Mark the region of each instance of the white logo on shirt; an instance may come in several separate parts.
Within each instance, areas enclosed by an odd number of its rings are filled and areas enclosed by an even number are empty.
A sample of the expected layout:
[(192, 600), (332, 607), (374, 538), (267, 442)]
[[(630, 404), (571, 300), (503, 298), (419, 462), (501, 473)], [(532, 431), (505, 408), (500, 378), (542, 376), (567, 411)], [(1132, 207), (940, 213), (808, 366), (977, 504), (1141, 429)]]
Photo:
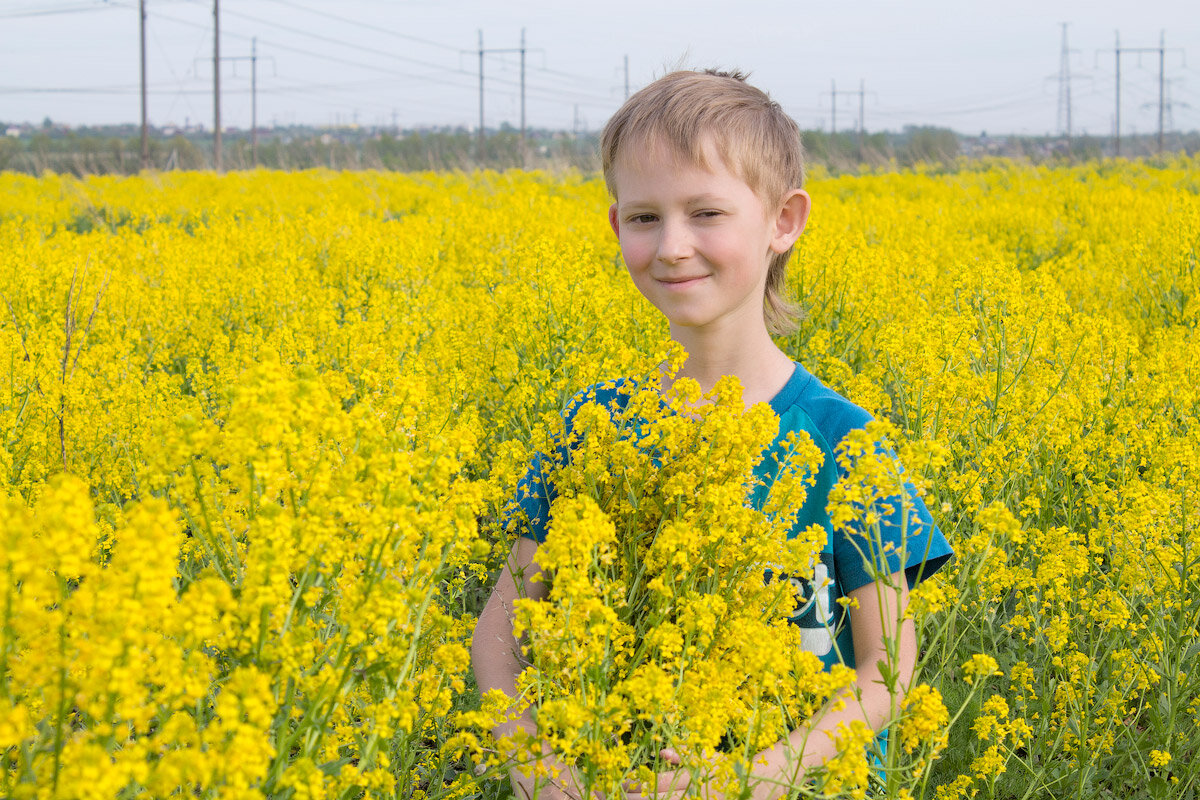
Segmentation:
[(788, 578), (801, 594), (805, 596), (811, 588), (812, 595), (808, 602), (795, 611), (794, 617), (802, 615), (815, 603), (815, 617), (820, 626), (815, 628), (801, 627), (800, 634), (804, 649), (821, 657), (832, 651), (834, 642), (831, 631), (833, 595), (833, 582), (830, 578), (827, 566), (819, 561), (815, 566), (814, 575), (811, 583), (796, 577)]

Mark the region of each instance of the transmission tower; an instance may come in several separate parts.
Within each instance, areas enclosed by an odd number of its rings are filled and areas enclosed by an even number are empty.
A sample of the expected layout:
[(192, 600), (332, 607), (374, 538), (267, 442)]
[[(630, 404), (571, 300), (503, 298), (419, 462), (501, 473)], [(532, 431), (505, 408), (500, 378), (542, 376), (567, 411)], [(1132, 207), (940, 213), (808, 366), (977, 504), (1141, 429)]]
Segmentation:
[(1069, 152), (1072, 132), (1071, 115), (1072, 109), (1070, 79), (1070, 49), (1068, 43), (1068, 23), (1064, 22), (1062, 26), (1062, 41), (1060, 61), (1058, 100), (1058, 129), (1065, 132)]
[[(1115, 120), (1114, 125), (1115, 155), (1120, 157), (1121, 131), (1120, 123), (1121, 117), (1121, 101), (1120, 97), (1121, 83), (1120, 58), (1123, 53), (1135, 53), (1139, 55), (1139, 61), (1142, 54), (1158, 54), (1159, 67), (1158, 130), (1157, 142), (1159, 154), (1163, 151), (1165, 100), (1165, 55), (1167, 51), (1165, 44), (1165, 30), (1160, 35), (1160, 43), (1158, 47), (1124, 47), (1120, 46), (1119, 31), (1116, 35), (1114, 48), (1115, 64)], [(1178, 48), (1171, 48), (1176, 51), (1183, 52)]]
[(214, 112), (214, 170), (218, 175), (223, 171), (222, 156), (222, 139), (220, 105), (220, 66), (221, 58), (220, 54), (219, 5), (219, 0), (213, 0), (214, 35), (213, 54), (213, 90)]
[(478, 31), (478, 51), (463, 51), (467, 52), (477, 52), (479, 61), (479, 123), (477, 145), (477, 158), (481, 164), (485, 155), (484, 99), (484, 54), (501, 53), (520, 53), (520, 128), (519, 149), (523, 167), (525, 162), (526, 138), (526, 54), (532, 51), (525, 45), (525, 28), (521, 29), (520, 48), (484, 48), (482, 29)]
[(859, 100), (859, 111), (857, 131), (857, 141), (860, 160), (864, 157), (865, 115), (865, 81), (860, 80), (860, 87), (858, 91), (846, 90), (837, 90), (835, 80), (831, 80), (831, 110), (832, 114), (831, 135), (831, 143), (837, 132), (836, 122), (837, 100), (839, 95), (848, 96), (857, 96)]

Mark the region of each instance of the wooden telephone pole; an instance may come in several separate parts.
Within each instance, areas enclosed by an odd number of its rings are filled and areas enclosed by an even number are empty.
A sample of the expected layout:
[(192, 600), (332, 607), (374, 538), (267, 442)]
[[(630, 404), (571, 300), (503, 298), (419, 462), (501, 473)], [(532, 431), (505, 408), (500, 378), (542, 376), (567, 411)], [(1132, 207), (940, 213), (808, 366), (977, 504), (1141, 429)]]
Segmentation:
[(149, 167), (148, 112), (147, 99), (146, 39), (146, 17), (145, 0), (139, 0), (140, 56), (140, 74), (141, 84), (140, 88), (141, 108), (141, 169), (146, 171)]
[(222, 158), (222, 138), (220, 104), (220, 60), (219, 9), (219, 0), (213, 0), (214, 34), (213, 68), (214, 92), (214, 169), (218, 174), (223, 171)]

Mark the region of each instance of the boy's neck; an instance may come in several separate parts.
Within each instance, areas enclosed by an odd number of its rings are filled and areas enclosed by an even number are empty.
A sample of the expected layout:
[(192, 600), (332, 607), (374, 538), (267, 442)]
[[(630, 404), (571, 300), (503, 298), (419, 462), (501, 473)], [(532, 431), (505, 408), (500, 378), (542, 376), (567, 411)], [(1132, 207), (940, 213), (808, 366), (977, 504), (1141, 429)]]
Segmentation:
[(695, 379), (704, 393), (710, 391), (720, 378), (729, 375), (737, 376), (742, 386), (744, 403), (747, 408), (759, 402), (770, 402), (786, 384), (794, 372), (794, 362), (774, 344), (764, 325), (761, 329), (733, 336), (729, 330), (717, 331), (672, 327), (672, 338), (683, 346), (688, 356), (677, 376)]

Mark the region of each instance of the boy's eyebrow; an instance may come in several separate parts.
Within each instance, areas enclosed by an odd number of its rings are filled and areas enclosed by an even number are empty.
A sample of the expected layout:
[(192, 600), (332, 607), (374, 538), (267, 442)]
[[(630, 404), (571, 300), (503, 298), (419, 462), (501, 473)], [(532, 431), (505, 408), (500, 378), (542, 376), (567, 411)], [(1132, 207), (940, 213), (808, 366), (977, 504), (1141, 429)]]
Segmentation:
[[(729, 199), (722, 195), (711, 193), (703, 193), (687, 198), (683, 204), (690, 206), (726, 202)], [(651, 206), (655, 204), (649, 200), (635, 199), (629, 200), (618, 200), (618, 206), (622, 208), (645, 206)]]

